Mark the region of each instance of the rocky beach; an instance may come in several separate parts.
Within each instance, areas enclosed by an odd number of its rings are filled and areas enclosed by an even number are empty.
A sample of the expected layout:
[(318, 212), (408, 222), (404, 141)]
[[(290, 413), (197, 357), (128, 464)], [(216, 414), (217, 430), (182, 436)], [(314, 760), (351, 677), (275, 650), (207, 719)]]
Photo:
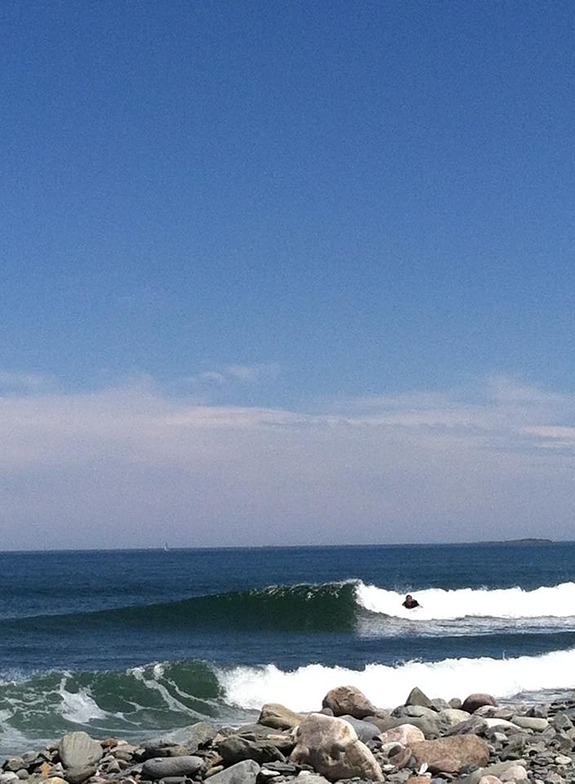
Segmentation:
[(277, 703), (263, 705), (256, 723), (231, 727), (199, 722), (137, 745), (115, 738), (94, 738), (82, 730), (70, 733), (41, 749), (7, 757), (1, 767), (0, 784), (157, 784), (188, 784), (210, 780), (210, 784), (325, 784), (338, 781), (383, 782), (390, 784), (514, 784), (525, 781), (535, 784), (561, 784), (575, 781), (575, 698), (543, 704), (499, 704), (491, 695), (478, 693), (448, 701), (428, 697), (418, 688), (413, 689), (403, 704), (390, 711), (377, 708), (356, 686), (341, 686), (328, 691), (316, 712), (302, 713)]

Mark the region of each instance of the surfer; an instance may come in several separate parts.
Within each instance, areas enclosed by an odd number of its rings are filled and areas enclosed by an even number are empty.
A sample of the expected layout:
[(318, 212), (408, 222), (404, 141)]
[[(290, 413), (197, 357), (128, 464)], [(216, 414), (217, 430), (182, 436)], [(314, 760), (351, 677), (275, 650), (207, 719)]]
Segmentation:
[(413, 609), (420, 606), (419, 602), (410, 595), (408, 594), (405, 599), (401, 606), (403, 606), (408, 609)]

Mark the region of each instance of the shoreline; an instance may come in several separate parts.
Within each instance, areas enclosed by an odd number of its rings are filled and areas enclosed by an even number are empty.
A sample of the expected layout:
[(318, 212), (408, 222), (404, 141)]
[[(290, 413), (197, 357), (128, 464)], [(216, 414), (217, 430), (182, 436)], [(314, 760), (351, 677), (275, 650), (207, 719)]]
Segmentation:
[(355, 778), (397, 784), (418, 784), (460, 781), (469, 784), (499, 784), (528, 781), (561, 784), (575, 781), (575, 695), (567, 691), (564, 698), (537, 703), (507, 700), (499, 702), (488, 694), (471, 694), (462, 700), (429, 699), (419, 688), (412, 689), (404, 704), (390, 710), (378, 709), (357, 687), (341, 686), (328, 691), (315, 713), (300, 713), (277, 703), (262, 706), (256, 723), (227, 726), (205, 720), (138, 743), (112, 738), (94, 738), (82, 731), (71, 732), (45, 748), (6, 756), (1, 765), (0, 784), (109, 784), (145, 782), (171, 784), (209, 781), (213, 784), (260, 784), (264, 782), (310, 781), (310, 774), (334, 782)]

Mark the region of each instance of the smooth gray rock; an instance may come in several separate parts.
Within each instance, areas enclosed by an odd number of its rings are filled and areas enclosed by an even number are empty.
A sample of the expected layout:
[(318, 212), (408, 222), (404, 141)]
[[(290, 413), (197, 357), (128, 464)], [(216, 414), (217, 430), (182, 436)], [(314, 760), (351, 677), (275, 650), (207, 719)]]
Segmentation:
[(529, 729), (538, 732), (542, 732), (550, 726), (549, 721), (545, 718), (531, 717), (527, 716), (515, 715), (512, 720), (514, 724), (515, 724), (523, 729)]
[(253, 759), (260, 764), (268, 762), (279, 761), (285, 762), (285, 757), (274, 744), (266, 740), (251, 740), (245, 737), (235, 735), (224, 739), (217, 745), (217, 750), (226, 766), (232, 765), (243, 760)]
[(357, 719), (349, 715), (341, 715), (341, 719), (349, 722), (355, 730), (358, 737), (363, 743), (366, 743), (379, 735), (381, 731), (376, 725), (364, 720)]
[(259, 764), (253, 760), (244, 760), (223, 770), (211, 776), (206, 780), (213, 784), (255, 784), (261, 768)]
[(65, 768), (80, 769), (96, 766), (103, 756), (103, 750), (100, 742), (93, 739), (86, 732), (78, 731), (63, 736), (59, 743), (58, 748), (60, 758)]
[(142, 767), (142, 777), (154, 780), (161, 779), (168, 777), (188, 776), (192, 776), (198, 772), (203, 766), (203, 761), (201, 757), (190, 755), (176, 757), (162, 757), (149, 759), (145, 761)]

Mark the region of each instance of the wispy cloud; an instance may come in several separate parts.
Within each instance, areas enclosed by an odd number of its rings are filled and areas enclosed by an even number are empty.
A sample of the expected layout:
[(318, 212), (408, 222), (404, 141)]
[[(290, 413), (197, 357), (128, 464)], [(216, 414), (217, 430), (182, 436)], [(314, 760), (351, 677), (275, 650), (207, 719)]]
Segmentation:
[(467, 394), (407, 395), (340, 402), (309, 413), (277, 408), (203, 405), (166, 395), (149, 382), (84, 394), (15, 394), (0, 400), (0, 495), (4, 547), (149, 546), (166, 539), (180, 545), (287, 544), (298, 543), (471, 540), (530, 535), (570, 538), (573, 510), (572, 492), (575, 398), (501, 379), (488, 380)]
[(189, 385), (197, 387), (204, 387), (210, 385), (215, 385), (220, 387), (240, 384), (257, 384), (276, 380), (281, 374), (282, 370), (280, 365), (276, 363), (261, 363), (259, 364), (247, 365), (235, 364), (216, 369), (205, 371), (188, 379)]

